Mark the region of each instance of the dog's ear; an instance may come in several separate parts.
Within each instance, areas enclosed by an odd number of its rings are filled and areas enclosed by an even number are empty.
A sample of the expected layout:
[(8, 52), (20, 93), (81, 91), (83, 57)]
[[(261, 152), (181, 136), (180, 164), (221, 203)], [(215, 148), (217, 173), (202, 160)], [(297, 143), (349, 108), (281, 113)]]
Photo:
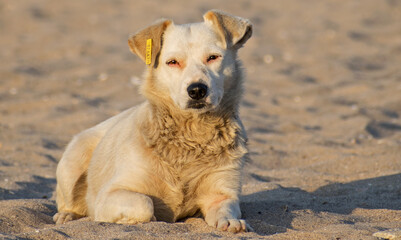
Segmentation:
[(203, 15), (204, 20), (207, 24), (211, 24), (216, 31), (227, 48), (232, 48), (237, 49), (243, 46), (244, 43), (251, 37), (252, 33), (252, 26), (251, 22), (247, 19), (231, 15), (227, 13), (217, 10), (211, 10)]
[[(162, 36), (167, 27), (172, 24), (172, 20), (161, 19), (156, 22), (150, 26), (146, 28), (141, 30), (129, 37), (128, 42), (131, 51), (139, 57), (146, 63), (151, 66), (154, 66), (157, 57), (161, 49), (162, 40)], [(151, 42), (149, 43), (148, 39), (151, 39)], [(149, 45), (151, 45), (151, 50), (149, 49)], [(148, 45), (148, 50), (146, 49)]]

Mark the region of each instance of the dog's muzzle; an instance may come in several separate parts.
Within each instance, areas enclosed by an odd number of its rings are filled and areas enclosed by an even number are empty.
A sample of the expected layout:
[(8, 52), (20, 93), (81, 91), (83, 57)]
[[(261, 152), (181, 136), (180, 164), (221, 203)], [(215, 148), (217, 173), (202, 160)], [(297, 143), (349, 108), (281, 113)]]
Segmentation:
[(189, 108), (196, 109), (202, 109), (210, 105), (203, 101), (190, 100), (188, 103), (187, 107)]

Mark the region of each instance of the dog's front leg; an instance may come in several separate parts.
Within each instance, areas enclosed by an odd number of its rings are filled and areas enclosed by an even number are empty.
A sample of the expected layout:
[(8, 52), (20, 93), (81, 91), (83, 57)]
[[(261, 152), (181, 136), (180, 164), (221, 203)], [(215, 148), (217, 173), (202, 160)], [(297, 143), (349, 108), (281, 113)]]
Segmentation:
[(153, 202), (150, 197), (143, 194), (127, 190), (119, 189), (100, 193), (96, 201), (95, 206), (94, 220), (97, 221), (134, 224), (148, 222), (152, 221), (156, 221), (154, 214), (154, 209)]
[(205, 219), (206, 223), (211, 226), (215, 227), (220, 230), (224, 231), (235, 232), (233, 233), (247, 231), (250, 229), (249, 228), (244, 220), (240, 219), (241, 215), (239, 200), (231, 198), (224, 195), (214, 195), (209, 197), (209, 201), (204, 205), (204, 209), (202, 209)]

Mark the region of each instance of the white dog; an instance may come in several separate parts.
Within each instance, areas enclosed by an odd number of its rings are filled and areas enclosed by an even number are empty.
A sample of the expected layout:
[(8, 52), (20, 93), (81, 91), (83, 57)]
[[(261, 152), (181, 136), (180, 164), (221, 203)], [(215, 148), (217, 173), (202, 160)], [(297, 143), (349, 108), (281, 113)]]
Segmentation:
[(225, 231), (238, 232), (248, 230), (245, 221), (241, 219), (238, 195), (240, 191), (240, 171), (247, 153), (246, 135), (238, 114), (239, 102), (241, 98), (243, 76), (240, 63), (237, 57), (237, 51), (252, 36), (252, 25), (248, 20), (215, 10), (211, 10), (204, 15), (204, 22), (184, 25), (176, 25), (170, 20), (161, 20), (129, 37), (130, 50), (148, 64), (147, 76), (140, 89), (147, 101), (140, 105), (125, 111), (75, 136), (68, 146), (57, 168), (57, 198), (58, 212), (54, 217), (55, 223), (64, 223), (87, 215), (96, 221), (134, 224), (158, 220), (169, 222), (174, 222), (179, 219), (201, 213), (208, 225)]

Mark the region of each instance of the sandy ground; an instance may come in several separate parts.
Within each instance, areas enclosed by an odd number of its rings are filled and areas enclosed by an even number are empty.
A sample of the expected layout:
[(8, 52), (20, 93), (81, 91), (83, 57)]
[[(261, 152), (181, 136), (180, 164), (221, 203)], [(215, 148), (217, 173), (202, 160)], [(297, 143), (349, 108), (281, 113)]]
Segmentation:
[[(131, 1), (125, 0), (105, 1), (14, 1), (0, 0), (0, 238), (13, 239), (158, 239), (225, 239), (377, 239), (371, 234), (383, 230), (401, 228), (401, 1), (353, 0), (346, 1), (330, 0), (201, 1)], [(85, 219), (55, 226), (51, 217), (56, 211), (54, 197), (56, 165), (66, 145), (73, 135), (143, 100), (137, 91), (144, 65), (140, 60), (130, 53), (127, 44), (128, 35), (161, 17), (173, 18), (178, 23), (202, 21), (202, 14), (213, 7), (251, 19), (254, 24), (254, 36), (239, 53), (247, 70), (246, 92), (240, 113), (249, 135), (252, 161), (245, 167), (242, 201), (241, 205), (244, 217), (254, 229), (253, 233), (232, 234), (219, 232), (209, 227), (200, 219), (193, 218), (174, 224), (160, 222), (135, 225), (121, 225), (95, 222)]]

